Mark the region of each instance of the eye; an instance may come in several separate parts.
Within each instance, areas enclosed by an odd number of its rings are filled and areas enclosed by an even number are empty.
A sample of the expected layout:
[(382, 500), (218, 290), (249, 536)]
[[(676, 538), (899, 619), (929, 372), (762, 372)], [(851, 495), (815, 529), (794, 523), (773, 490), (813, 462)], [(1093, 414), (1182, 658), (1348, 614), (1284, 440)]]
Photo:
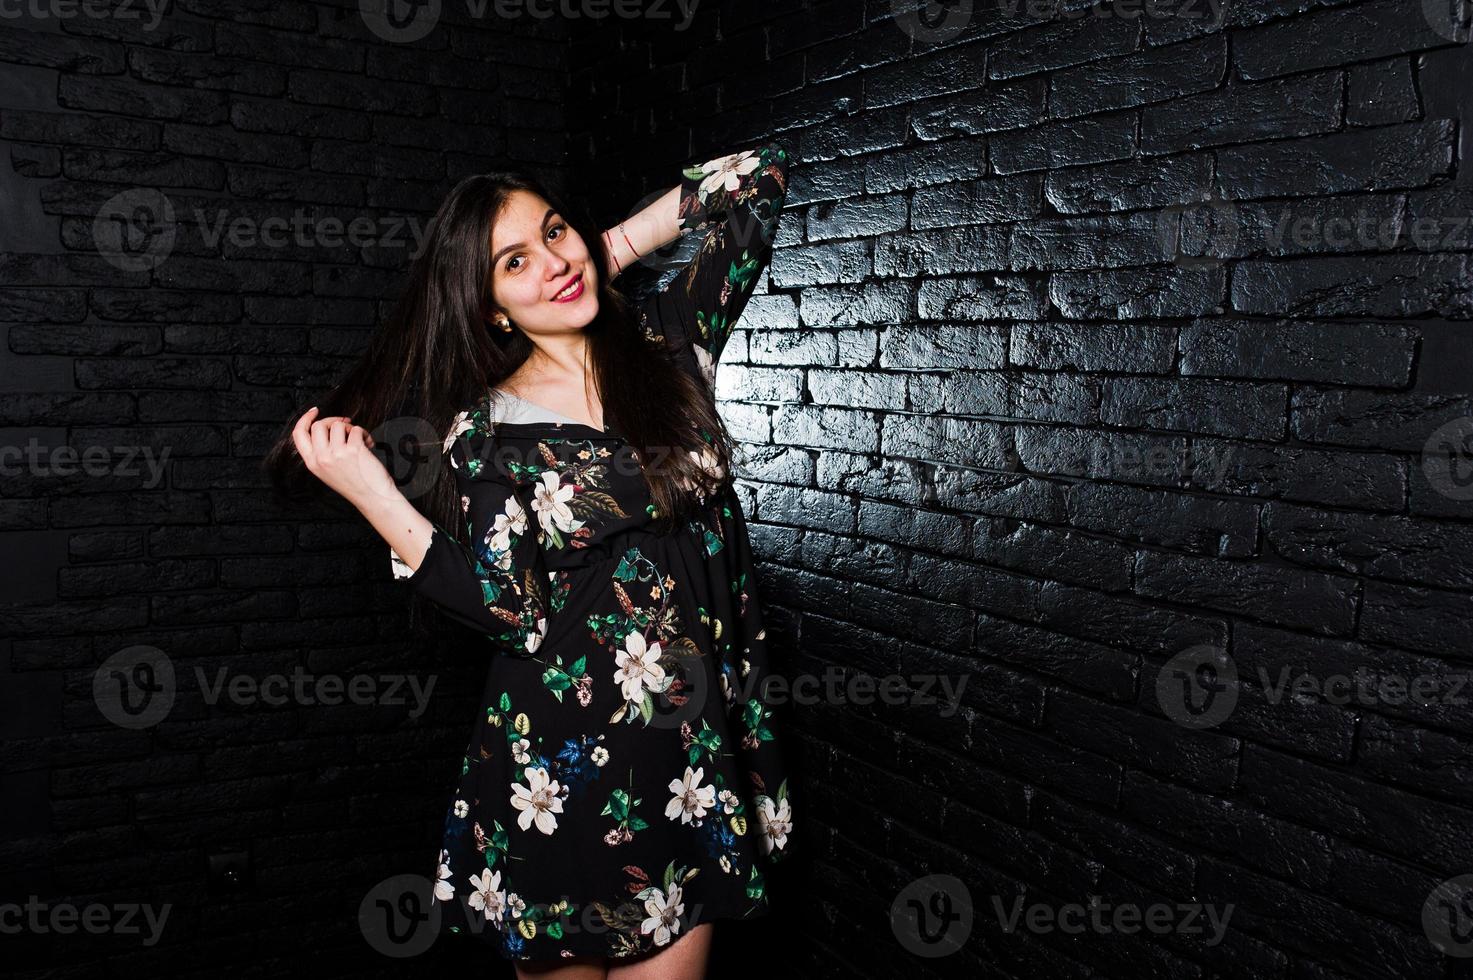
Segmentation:
[[(513, 262), (522, 257), (520, 253), (516, 253), (509, 258), (505, 266), (507, 272), (516, 272), (518, 267), (513, 267)], [(555, 232), (566, 231), (567, 226), (562, 221), (549, 228), (548, 234), (551, 235)], [(558, 239), (565, 236), (559, 235)]]

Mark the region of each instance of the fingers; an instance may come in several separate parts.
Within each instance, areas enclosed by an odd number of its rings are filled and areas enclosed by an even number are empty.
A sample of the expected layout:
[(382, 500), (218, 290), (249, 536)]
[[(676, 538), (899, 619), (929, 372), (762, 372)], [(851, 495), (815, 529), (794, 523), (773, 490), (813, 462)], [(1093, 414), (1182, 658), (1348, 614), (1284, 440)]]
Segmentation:
[(315, 406), (310, 408), (301, 416), (292, 429), (292, 435), (293, 443), (299, 455), (310, 470), (314, 464), (314, 456), (310, 431), (319, 408)]
[(306, 411), (293, 426), (292, 433), (293, 444), (309, 470), (315, 472), (320, 464), (326, 462), (334, 452), (339, 452), (350, 447), (356, 442), (370, 449), (376, 445), (369, 431), (353, 423), (349, 417), (341, 416), (318, 417), (319, 408), (315, 406)]
[(328, 453), (336, 446), (341, 446), (344, 441), (345, 424), (346, 420), (342, 417), (327, 417), (316, 420), (311, 426), (312, 442), (315, 451), (320, 455)]
[(319, 419), (312, 424), (311, 435), (313, 450), (320, 457), (325, 457), (330, 450), (328, 437), (329, 433), (330, 419)]

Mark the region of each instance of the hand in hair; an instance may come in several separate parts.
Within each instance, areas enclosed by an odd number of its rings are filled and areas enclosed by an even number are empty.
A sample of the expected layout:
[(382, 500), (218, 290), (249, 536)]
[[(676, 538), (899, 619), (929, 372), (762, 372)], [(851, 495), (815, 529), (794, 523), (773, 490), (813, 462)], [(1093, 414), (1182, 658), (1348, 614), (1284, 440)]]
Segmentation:
[(293, 442), (308, 471), (361, 511), (369, 505), (386, 502), (402, 494), (383, 462), (371, 451), (375, 442), (367, 431), (344, 417), (314, 418), (319, 410), (314, 406), (303, 414), (293, 428)]

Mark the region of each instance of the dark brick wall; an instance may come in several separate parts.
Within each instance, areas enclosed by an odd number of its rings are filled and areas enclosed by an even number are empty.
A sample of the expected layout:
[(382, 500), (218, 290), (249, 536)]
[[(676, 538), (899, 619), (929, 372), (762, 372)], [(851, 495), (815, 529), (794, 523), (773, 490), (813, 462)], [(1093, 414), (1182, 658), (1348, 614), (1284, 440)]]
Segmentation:
[[(258, 462), (280, 425), (343, 370), (396, 293), (420, 228), (456, 179), (510, 160), (561, 172), (566, 154), (566, 20), (476, 18), (449, 4), (432, 34), (409, 43), (371, 31), (354, 1), (179, 0), (158, 24), (138, 3), (40, 8), (43, 14), (0, 20), (0, 446), (33, 451), (0, 474), (4, 609), (0, 609), (0, 826), (0, 902), (169, 904), (161, 939), (150, 945), (141, 917), (132, 931), (5, 934), (6, 965), (49, 976), (240, 976), (306, 969), (335, 976), (496, 968), (374, 955), (358, 931), (358, 904), (387, 875), (429, 872), (486, 665), (425, 644), (408, 631), (404, 595), (390, 580), (388, 553), (361, 519), (342, 508), (287, 509), (269, 496)], [(165, 720), (142, 729), (113, 724), (99, 709), (92, 680), (106, 659), (141, 644), (170, 658), (177, 689)], [(347, 682), (357, 675), (436, 682), (420, 715), (410, 692), (375, 681), (368, 704), (207, 700), (218, 675), (259, 681), (298, 670)], [(207, 889), (207, 856), (247, 850), (254, 884), (244, 895)], [(92, 450), (90, 473), (54, 449)]]
[[(982, 2), (951, 23), (890, 19), (899, 5), (875, 0), (787, 6), (720, 3), (681, 35), (642, 21), (620, 23), (619, 45), (574, 57), (574, 87), (617, 111), (589, 120), (591, 157), (603, 161), (634, 139), (671, 163), (779, 138), (796, 157), (778, 251), (719, 372), (725, 417), (747, 448), (745, 498), (763, 563), (762, 589), (808, 673), (966, 679), (959, 708), (827, 700), (794, 713), (809, 783), (798, 825), (813, 858), (788, 919), (813, 946), (795, 953), (810, 975), (1212, 978), (1460, 977), (1469, 960), (1441, 956), (1423, 925), (1424, 906), (1445, 923), (1458, 891), (1433, 896), (1440, 882), (1473, 870), (1473, 685), (1470, 449), (1473, 429), (1473, 201), (1466, 126), (1473, 79), (1466, 29), (1437, 16), (1457, 5), (1398, 1), (1159, 3), (1154, 16), (1048, 15), (1050, 5)], [(934, 960), (907, 954), (891, 906), (916, 879), (937, 874), (960, 878), (975, 917), (964, 949)], [(1167, 934), (1046, 930), (1061, 906), (1097, 895), (1108, 906), (1205, 902), (1231, 918), (1220, 943), (1173, 909)], [(1318, 684), (1361, 668), (1426, 684), (1424, 704), (1397, 703), (1397, 694), (1273, 696), (1283, 670)], [(1209, 703), (1200, 661), (1235, 670), (1240, 683)], [(1018, 898), (1045, 917), (1009, 931), (998, 922)], [(638, 157), (637, 189), (659, 184)]]
[[(302, 966), (327, 975), (489, 969), (444, 953), (398, 961), (370, 954), (355, 925), (359, 902), (388, 873), (422, 873), (483, 670), (411, 637), (381, 542), (341, 509), (286, 510), (267, 496), (255, 466), (280, 421), (344, 367), (395, 290), (410, 246), (399, 220), (424, 220), (453, 179), (511, 157), (608, 186), (603, 218), (672, 183), (676, 164), (778, 138), (794, 155), (789, 203), (768, 280), (740, 322), (719, 377), (725, 417), (747, 450), (742, 489), (762, 567), (761, 593), (794, 675), (896, 678), (948, 705), (831, 696), (788, 713), (803, 784), (797, 831), (809, 858), (776, 887), (770, 947), (720, 948), (726, 973), (774, 975), (1321, 979), (1466, 976), (1431, 940), (1471, 918), (1442, 882), (1473, 870), (1473, 716), (1466, 702), (1473, 586), (1468, 478), (1472, 198), (1464, 123), (1473, 82), (1466, 33), (1439, 20), (1442, 0), (1160, 2), (1149, 16), (993, 0), (937, 24), (883, 0), (796, 5), (705, 0), (688, 23), (669, 5), (636, 17), (486, 20), (449, 0), (426, 38), (393, 41), (366, 28), (355, 1), (179, 0), (155, 28), (116, 15), (0, 22), (0, 423), (5, 447), (45, 447), (45, 460), (0, 473), (4, 607), (0, 609), (0, 900), (171, 903), (160, 944), (117, 933), (7, 937), (11, 966), (51, 976), (235, 974)], [(438, 684), (421, 717), (403, 705), (209, 705), (194, 669), (234, 674), (404, 675)], [(139, 644), (168, 655), (180, 687), (166, 722), (139, 730), (108, 722), (92, 689), (99, 664)], [(1273, 696), (1282, 672), (1320, 682), (1363, 668), (1430, 684), (1427, 705), (1383, 696)], [(213, 238), (222, 216), (256, 230), (298, 214), (372, 221), (367, 244)], [(1064, 907), (1093, 897), (1127, 911), (1161, 904), (1165, 933), (1047, 929)], [(901, 912), (936, 886), (973, 917), (922, 947)], [(245, 895), (206, 890), (207, 855), (249, 850), (255, 884)], [(55, 446), (94, 447), (92, 473), (58, 473)], [(1230, 919), (1222, 938), (1177, 906), (1195, 901)]]

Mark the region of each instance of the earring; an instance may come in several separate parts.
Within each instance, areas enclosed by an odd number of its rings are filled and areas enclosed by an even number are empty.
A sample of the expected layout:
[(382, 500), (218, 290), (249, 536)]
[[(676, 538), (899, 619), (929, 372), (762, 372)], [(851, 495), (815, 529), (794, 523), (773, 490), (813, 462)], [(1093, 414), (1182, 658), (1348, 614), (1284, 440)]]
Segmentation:
[(503, 314), (497, 314), (495, 321), (501, 330), (508, 332), (512, 331), (512, 326), (507, 317)]

